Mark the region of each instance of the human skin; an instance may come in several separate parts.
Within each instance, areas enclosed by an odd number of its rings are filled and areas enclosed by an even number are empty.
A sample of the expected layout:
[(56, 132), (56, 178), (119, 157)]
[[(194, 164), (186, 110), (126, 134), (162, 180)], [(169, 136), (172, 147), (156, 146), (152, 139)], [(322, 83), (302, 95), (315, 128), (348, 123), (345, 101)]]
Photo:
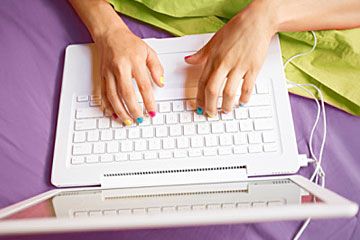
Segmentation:
[[(220, 29), (206, 45), (196, 53), (184, 59), (189, 64), (199, 64), (203, 66), (197, 93), (197, 104), (210, 118), (218, 114), (217, 99), (224, 83), (222, 108), (222, 112), (230, 112), (235, 104), (245, 104), (249, 101), (256, 77), (264, 61), (271, 39), (277, 32), (337, 29), (347, 29), (360, 27), (360, 0), (254, 0), (249, 5), (230, 20), (224, 27)], [(163, 69), (154, 51), (130, 31), (108, 2), (104, 0), (69, 0), (89, 30), (100, 53), (101, 59), (101, 75), (105, 98), (104, 107), (118, 116), (122, 122), (134, 121), (143, 115), (136, 98), (131, 78), (134, 77), (143, 98), (146, 110), (152, 117), (155, 113), (156, 105), (151, 86), (151, 80), (160, 87), (164, 86)], [(236, 99), (236, 91), (241, 86), (240, 99)]]

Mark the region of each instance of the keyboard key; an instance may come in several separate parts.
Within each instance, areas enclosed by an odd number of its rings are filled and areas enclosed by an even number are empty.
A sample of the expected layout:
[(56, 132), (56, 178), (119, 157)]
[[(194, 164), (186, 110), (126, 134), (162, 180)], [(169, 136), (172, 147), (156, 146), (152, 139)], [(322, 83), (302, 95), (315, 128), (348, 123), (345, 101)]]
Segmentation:
[(251, 120), (240, 120), (239, 125), (240, 123), (240, 130), (243, 131), (252, 131), (253, 129), (253, 124)]
[(192, 114), (194, 113), (190, 112), (181, 112), (180, 115), (180, 123), (190, 123), (192, 120)]
[(189, 146), (189, 139), (185, 137), (180, 137), (176, 139), (177, 143), (177, 148), (181, 149), (186, 148), (190, 147)]
[(185, 150), (175, 150), (174, 153), (174, 158), (184, 158), (188, 156), (187, 153), (187, 151)]
[(272, 111), (270, 107), (257, 107), (255, 108), (249, 108), (249, 112), (250, 118), (262, 118), (271, 117), (272, 115)]
[(85, 162), (85, 158), (82, 156), (75, 156), (77, 157), (72, 157), (71, 159), (71, 163), (74, 165), (83, 164)]
[(113, 130), (109, 129), (105, 130), (102, 130), (101, 133), (101, 140), (104, 141), (108, 141), (113, 139)]
[(265, 144), (264, 147), (264, 151), (267, 152), (276, 152), (277, 150), (277, 144), (271, 143), (269, 144)]
[(248, 109), (244, 107), (239, 107), (235, 109), (235, 118), (238, 119), (247, 119), (248, 117)]
[(234, 137), (234, 144), (237, 145), (247, 144), (248, 143), (246, 134), (242, 133), (237, 133), (239, 134), (235, 134)]
[(271, 119), (258, 119), (254, 120), (254, 124), (255, 130), (268, 130), (273, 129), (273, 119), (269, 118)]
[(161, 159), (165, 159), (170, 158), (168, 159), (172, 158), (172, 152), (170, 151), (160, 151), (159, 154), (159, 158)]
[(115, 161), (127, 161), (128, 159), (128, 154), (124, 153), (118, 153), (120, 154), (115, 154), (114, 157)]
[(205, 145), (208, 147), (215, 146), (219, 145), (218, 144), (217, 136), (213, 135), (208, 135), (206, 136), (205, 137)]
[(103, 162), (112, 162), (113, 160), (113, 155), (107, 154), (103, 155), (100, 156), (100, 161)]
[(204, 156), (216, 156), (217, 154), (217, 148), (204, 148), (203, 150)]
[(76, 110), (76, 117), (77, 119), (92, 118), (99, 118), (104, 116), (104, 115), (101, 109), (97, 108), (94, 108), (91, 107), (87, 108), (80, 108)]
[(134, 141), (135, 147), (135, 151), (145, 151), (147, 148), (147, 144), (146, 140), (142, 139), (138, 140), (136, 140)]
[(99, 138), (100, 134), (99, 130), (90, 130), (92, 131), (88, 131), (87, 134), (87, 140), (91, 142), (99, 141)]
[(170, 102), (159, 102), (158, 104), (158, 108), (160, 113), (169, 112), (171, 111), (171, 107)]
[(73, 147), (72, 151), (73, 155), (86, 155), (91, 153), (92, 149), (92, 145), (88, 143), (82, 143), (78, 144), (74, 144)]
[(133, 151), (133, 142), (129, 140), (123, 140), (125, 141), (121, 141), (120, 144), (121, 148), (121, 152), (128, 152)]
[(154, 151), (148, 151), (144, 153), (144, 159), (148, 160), (152, 159), (156, 159), (157, 157), (157, 153)]
[(182, 101), (174, 101), (173, 103), (172, 101), (173, 111), (176, 112), (180, 112), (184, 111), (184, 102)]
[(96, 124), (96, 119), (85, 119), (83, 120), (77, 120), (75, 123), (75, 130), (79, 131), (82, 130), (87, 130), (96, 129), (97, 123)]
[(163, 144), (163, 149), (174, 149), (175, 147), (175, 139), (173, 138), (166, 138), (162, 140)]
[(116, 141), (110, 141), (112, 142), (108, 142), (107, 145), (107, 152), (110, 153), (115, 153), (119, 152), (119, 143)]
[(126, 129), (124, 128), (122, 129), (116, 129), (114, 132), (114, 139), (118, 140), (122, 139), (126, 139)]
[(129, 128), (128, 131), (128, 138), (131, 139), (135, 139), (140, 138), (140, 128), (138, 127), (132, 127), (134, 128)]
[(81, 95), (83, 96), (78, 96), (77, 99), (78, 102), (84, 102), (88, 101), (89, 97), (86, 95)]
[(206, 117), (204, 115), (194, 114), (194, 122), (205, 122), (206, 121)]
[(269, 96), (267, 95), (253, 95), (250, 99), (250, 100), (247, 104), (248, 107), (253, 106), (267, 106), (271, 104), (271, 100)]
[(248, 152), (247, 146), (243, 145), (241, 146), (237, 146), (233, 148), (234, 154), (243, 154)]
[(123, 126), (124, 125), (117, 120), (112, 119), (111, 122), (112, 129), (113, 128), (122, 128)]
[(184, 128), (184, 135), (186, 136), (190, 136), (195, 134), (196, 132), (195, 127), (196, 126), (191, 124), (189, 125), (185, 125)]
[(198, 157), (202, 155), (202, 153), (201, 149), (191, 149), (188, 151), (189, 157)]
[(88, 104), (92, 107), (97, 107), (101, 106), (101, 100), (97, 100), (93, 101), (90, 101), (90, 104)]
[(98, 163), (99, 161), (99, 156), (95, 155), (88, 155), (90, 156), (86, 156), (85, 159), (86, 163)]
[(227, 133), (236, 132), (240, 131), (239, 130), (239, 126), (237, 121), (227, 121), (225, 124), (225, 129)]
[(249, 153), (257, 153), (262, 152), (262, 146), (260, 144), (256, 144), (254, 145), (249, 145), (249, 148), (248, 146)]
[(101, 96), (99, 95), (91, 95), (90, 98), (91, 101), (101, 100)]
[(81, 131), (83, 132), (76, 132), (74, 133), (73, 142), (76, 143), (85, 142), (86, 138), (86, 136), (85, 132)]
[(266, 131), (262, 133), (263, 138), (263, 142), (266, 143), (276, 142), (274, 141), (276, 140), (275, 133), (272, 131)]
[(204, 145), (204, 140), (202, 136), (192, 136), (191, 139), (191, 146), (195, 148), (199, 147), (203, 147)]
[(142, 153), (138, 152), (133, 152), (129, 154), (129, 159), (132, 160), (142, 160)]
[(212, 133), (223, 133), (224, 131), (224, 123), (222, 122), (216, 122), (211, 124)]
[(156, 130), (156, 137), (166, 137), (168, 134), (168, 128), (165, 124), (165, 126), (160, 126), (156, 127), (155, 132)]
[(268, 83), (264, 82), (257, 82), (256, 85), (256, 90), (257, 94), (265, 94), (269, 93), (269, 90)]
[(167, 124), (174, 124), (178, 123), (178, 114), (176, 113), (168, 113), (165, 115), (166, 123)]
[(182, 134), (182, 126), (180, 125), (173, 125), (169, 126), (170, 137), (171, 136), (181, 136)]
[(218, 121), (220, 120), (220, 116), (218, 113), (217, 115), (212, 117), (212, 118), (207, 117), (207, 119), (209, 122), (213, 122)]
[(221, 119), (224, 120), (233, 120), (234, 119), (234, 115), (233, 112), (228, 112), (230, 113), (221, 113)]
[(152, 150), (159, 150), (161, 147), (161, 143), (160, 139), (154, 138), (155, 139), (151, 139), (148, 143), (149, 143), (149, 149)]
[(144, 127), (141, 129), (142, 137), (145, 138), (152, 138), (154, 135), (154, 127), (150, 126), (146, 127)]
[(199, 123), (197, 126), (197, 130), (198, 134), (209, 134), (210, 132), (210, 125), (207, 123)]
[(94, 153), (99, 154), (105, 153), (105, 143), (103, 142), (95, 142), (93, 145), (94, 151), (93, 149)]
[(102, 129), (107, 128), (111, 127), (110, 126), (110, 119), (108, 118), (101, 118), (99, 119), (98, 120), (98, 128)]
[(163, 125), (164, 123), (164, 115), (160, 113), (158, 114), (154, 117), (153, 116), (152, 121), (153, 125)]
[(232, 135), (220, 135), (219, 137), (219, 141), (221, 146), (229, 146), (233, 144), (233, 140)]
[(255, 144), (260, 143), (262, 142), (261, 133), (259, 132), (251, 132), (249, 133), (248, 134), (248, 139), (250, 144)]
[(218, 151), (219, 155), (231, 155), (232, 153), (232, 148), (228, 147), (223, 147), (225, 148), (219, 148)]

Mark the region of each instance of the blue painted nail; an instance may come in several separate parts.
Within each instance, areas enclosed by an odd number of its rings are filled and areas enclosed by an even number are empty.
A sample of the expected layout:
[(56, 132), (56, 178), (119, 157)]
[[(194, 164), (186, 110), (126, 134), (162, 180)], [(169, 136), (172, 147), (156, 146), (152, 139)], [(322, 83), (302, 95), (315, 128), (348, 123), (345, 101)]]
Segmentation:
[(136, 122), (140, 124), (143, 122), (143, 117), (138, 117), (137, 119), (136, 117)]
[(203, 109), (201, 107), (197, 107), (196, 111), (198, 115), (203, 115)]

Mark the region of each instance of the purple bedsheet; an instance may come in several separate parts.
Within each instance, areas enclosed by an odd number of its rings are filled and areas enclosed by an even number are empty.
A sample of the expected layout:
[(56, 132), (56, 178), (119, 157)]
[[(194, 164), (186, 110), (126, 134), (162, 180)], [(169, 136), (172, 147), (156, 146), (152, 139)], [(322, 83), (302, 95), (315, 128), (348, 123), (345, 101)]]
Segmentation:
[[(91, 38), (84, 26), (66, 1), (32, 0), (2, 0), (0, 6), (0, 159), (0, 208), (4, 207), (53, 188), (50, 182), (50, 176), (57, 114), (65, 47), (69, 44), (90, 42)], [(352, 116), (327, 105), (328, 125), (328, 136), (324, 156), (324, 168), (327, 174), (327, 187), (360, 204), (360, 160), (359, 156), (360, 138), (360, 118)], [(283, 222), (178, 228), (82, 233), (77, 233), (14, 237), (14, 239), (77, 239), (81, 238), (96, 239), (206, 239), (290, 239), (300, 225), (300, 221)], [(326, 220), (313, 221), (303, 235), (303, 239), (360, 239), (360, 225), (357, 216), (350, 219)], [(299, 150), (302, 153), (308, 153), (307, 145), (310, 131), (316, 112), (316, 106), (312, 101), (296, 96), (290, 96)], [(123, 17), (133, 32), (142, 37), (165, 37), (170, 35), (153, 28)], [(316, 150), (319, 146), (320, 133), (315, 136)], [(311, 168), (300, 171), (303, 175), (308, 176)]]

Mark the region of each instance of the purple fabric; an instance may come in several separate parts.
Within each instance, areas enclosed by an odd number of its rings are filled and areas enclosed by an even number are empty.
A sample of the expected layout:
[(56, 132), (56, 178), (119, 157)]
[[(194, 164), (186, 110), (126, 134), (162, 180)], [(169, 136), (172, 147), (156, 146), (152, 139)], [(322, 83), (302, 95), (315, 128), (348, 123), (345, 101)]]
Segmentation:
[[(0, 166), (0, 208), (17, 202), (53, 188), (50, 183), (50, 174), (59, 97), (61, 82), (65, 47), (69, 44), (90, 42), (91, 38), (84, 26), (66, 1), (32, 0), (24, 1), (2, 0), (0, 6)], [(275, 222), (273, 223), (247, 224), (178, 228), (82, 233), (77, 233), (14, 237), (13, 239), (77, 239), (81, 238), (96, 239), (169, 239), (290, 239), (301, 222)], [(324, 156), (324, 168), (327, 174), (327, 187), (360, 204), (360, 169), (359, 154), (360, 118), (351, 116), (327, 105), (328, 125), (328, 136)], [(325, 220), (313, 221), (305, 232), (303, 239), (360, 239), (360, 226), (358, 216), (351, 219)], [(298, 144), (300, 153), (308, 153), (307, 145), (310, 131), (316, 112), (316, 107), (313, 101), (291, 95), (291, 100)], [(168, 34), (124, 17), (124, 19), (134, 33), (141, 37), (166, 37)], [(315, 146), (319, 147), (320, 134), (316, 134)], [(304, 176), (309, 176), (311, 168), (301, 171)]]

